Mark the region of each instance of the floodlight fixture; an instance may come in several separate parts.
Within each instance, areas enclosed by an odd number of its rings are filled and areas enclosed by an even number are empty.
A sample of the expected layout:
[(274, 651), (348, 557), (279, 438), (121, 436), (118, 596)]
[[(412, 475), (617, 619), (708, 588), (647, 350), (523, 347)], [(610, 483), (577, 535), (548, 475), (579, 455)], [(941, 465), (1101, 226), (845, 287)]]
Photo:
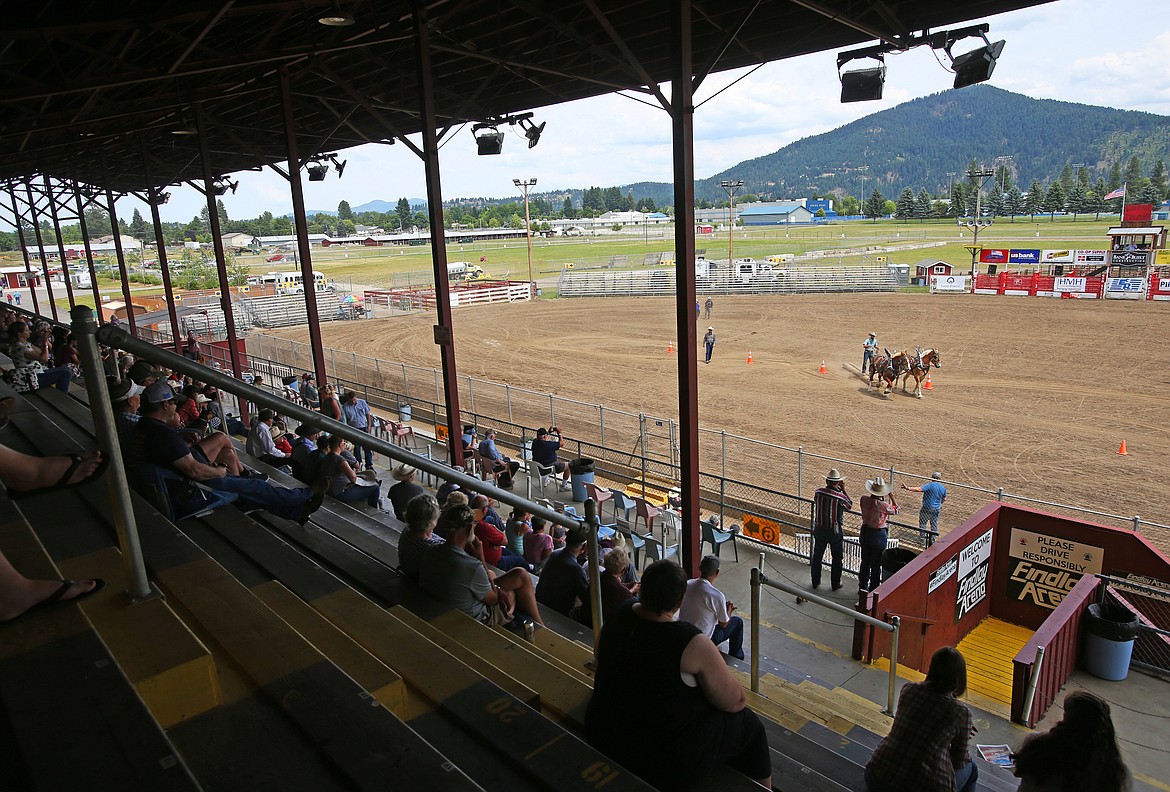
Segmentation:
[[(837, 61), (838, 71), (841, 84), (841, 103), (878, 100), (882, 98), (886, 69), (884, 58), (884, 52), (870, 49), (839, 53)], [(877, 65), (864, 68), (856, 68), (842, 72), (842, 66), (857, 60), (873, 60)]]
[(224, 196), (229, 190), (234, 195), (239, 185), (238, 181), (233, 182), (228, 176), (221, 176), (213, 181), (212, 186), (212, 191), (215, 196)]
[(170, 194), (157, 187), (155, 188), (149, 188), (146, 196), (148, 204), (152, 206), (159, 206), (167, 203), (170, 198)]
[[(1006, 42), (1002, 40), (993, 43), (987, 37), (988, 26), (986, 24), (948, 33), (946, 43), (943, 48), (951, 62), (955, 75), (954, 88), (960, 88), (987, 81), (991, 76)], [(972, 37), (982, 38), (983, 45), (956, 57), (951, 50), (958, 41)]]
[(306, 167), (309, 182), (317, 182), (324, 181), (329, 170), (328, 164), (320, 162), (314, 162)]
[(504, 134), (498, 130), (497, 123), (487, 122), (474, 124), (471, 131), (477, 142), (478, 155), (482, 156), (491, 155), (497, 155), (501, 154)]
[(310, 158), (305, 167), (310, 182), (317, 182), (324, 181), (330, 169), (329, 163), (332, 163), (340, 179), (344, 171), (347, 160), (339, 161), (335, 153), (316, 155)]
[(534, 125), (530, 119), (531, 113), (524, 117), (519, 117), (518, 122), (521, 127), (524, 131), (525, 136), (528, 140), (528, 148), (532, 148), (536, 146), (545, 127), (547, 122), (543, 122), (538, 125)]

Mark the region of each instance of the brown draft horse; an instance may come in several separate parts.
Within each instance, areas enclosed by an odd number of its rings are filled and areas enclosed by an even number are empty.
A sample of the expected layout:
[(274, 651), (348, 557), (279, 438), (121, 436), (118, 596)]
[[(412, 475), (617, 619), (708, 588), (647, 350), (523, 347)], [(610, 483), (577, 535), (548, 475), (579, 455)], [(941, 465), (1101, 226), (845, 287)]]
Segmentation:
[(911, 376), (915, 379), (916, 385), (914, 395), (919, 399), (923, 398), (922, 389), (922, 382), (927, 376), (930, 367), (941, 368), (941, 362), (938, 350), (929, 348), (908, 359), (908, 369), (903, 375), (902, 390), (906, 393), (906, 385)]
[(907, 372), (909, 357), (906, 351), (890, 353), (888, 349), (883, 349), (884, 354), (877, 355), (873, 358), (867, 387), (871, 391), (875, 376), (879, 378), (879, 389), (881, 385), (881, 380), (885, 380), (885, 388), (882, 394), (888, 396), (897, 380)]

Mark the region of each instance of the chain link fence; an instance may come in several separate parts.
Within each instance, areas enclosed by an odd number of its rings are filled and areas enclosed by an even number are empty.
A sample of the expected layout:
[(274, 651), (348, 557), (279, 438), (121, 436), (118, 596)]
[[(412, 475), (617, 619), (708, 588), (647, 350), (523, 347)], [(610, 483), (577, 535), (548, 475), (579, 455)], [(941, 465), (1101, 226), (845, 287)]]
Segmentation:
[(1101, 602), (1117, 605), (1137, 615), (1139, 622), (1132, 655), (1131, 665), (1170, 679), (1170, 588), (1156, 580), (1111, 577), (1102, 575)]

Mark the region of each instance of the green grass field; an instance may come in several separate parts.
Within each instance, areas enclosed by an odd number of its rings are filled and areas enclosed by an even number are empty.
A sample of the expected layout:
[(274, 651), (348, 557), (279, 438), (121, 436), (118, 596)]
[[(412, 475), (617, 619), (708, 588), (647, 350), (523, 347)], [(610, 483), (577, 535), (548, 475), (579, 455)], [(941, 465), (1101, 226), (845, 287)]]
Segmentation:
[[(786, 228), (780, 227), (736, 229), (732, 248), (735, 256), (762, 258), (771, 254), (825, 252), (819, 263), (853, 265), (876, 264), (875, 255), (887, 255), (889, 264), (912, 264), (931, 256), (965, 269), (972, 257), (964, 245), (974, 243), (971, 232), (950, 221), (903, 222), (883, 221), (855, 221), (815, 227)], [(579, 267), (608, 266), (612, 256), (627, 255), (626, 269), (642, 269), (645, 254), (673, 253), (673, 227), (662, 226), (624, 233), (609, 232), (598, 236), (533, 240), (533, 275), (538, 279), (557, 275), (567, 262)], [(432, 268), (430, 245), (424, 246), (369, 248), (317, 248), (312, 251), (314, 269), (332, 279), (345, 291), (359, 285), (386, 286), (410, 272), (427, 279)], [(979, 233), (980, 246), (1053, 249), (1077, 248), (1100, 249), (1107, 247), (1106, 231), (1117, 222), (1061, 217), (1051, 221), (1046, 215), (1033, 218), (1001, 219)], [(525, 280), (528, 276), (527, 249), (522, 239), (447, 246), (448, 261), (465, 260), (480, 263), (491, 277)], [(695, 247), (711, 259), (727, 258), (729, 236), (724, 232), (697, 238)], [(295, 269), (293, 262), (268, 262), (265, 255), (238, 257), (254, 273)], [(115, 280), (100, 278), (101, 293), (120, 294), (120, 287)], [(884, 252), (875, 249), (893, 245), (918, 245), (922, 247)], [(21, 264), (19, 255), (11, 252), (3, 257), (13, 264)], [(555, 289), (543, 289), (545, 297), (555, 296)], [(135, 294), (161, 293), (161, 288), (147, 292), (135, 290)], [(81, 301), (89, 290), (78, 291)], [(941, 246), (925, 247), (941, 241)]]

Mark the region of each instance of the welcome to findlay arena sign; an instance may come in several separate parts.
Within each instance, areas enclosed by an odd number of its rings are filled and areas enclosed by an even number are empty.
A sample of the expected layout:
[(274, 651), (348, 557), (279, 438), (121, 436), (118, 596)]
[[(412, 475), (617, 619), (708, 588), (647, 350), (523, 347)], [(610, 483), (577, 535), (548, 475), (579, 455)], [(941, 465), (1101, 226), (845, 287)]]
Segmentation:
[(1020, 601), (1034, 604), (1047, 609), (1055, 609), (1083, 575), (1100, 573), (1102, 566), (1103, 548), (1022, 530), (1012, 527), (1009, 555), (1010, 559), (1007, 595)]

